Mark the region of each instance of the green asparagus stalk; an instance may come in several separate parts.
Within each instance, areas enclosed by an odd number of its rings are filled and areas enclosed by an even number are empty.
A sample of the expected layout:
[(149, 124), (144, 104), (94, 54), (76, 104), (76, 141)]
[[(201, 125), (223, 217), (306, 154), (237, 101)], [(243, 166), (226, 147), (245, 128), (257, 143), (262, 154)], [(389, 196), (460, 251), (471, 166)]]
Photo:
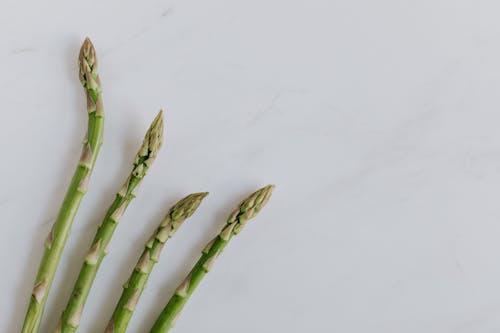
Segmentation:
[(160, 254), (167, 240), (173, 236), (185, 220), (191, 216), (199, 206), (204, 197), (209, 194), (206, 192), (191, 194), (181, 200), (171, 208), (164, 219), (145, 245), (145, 248), (136, 266), (128, 280), (123, 287), (123, 292), (118, 302), (111, 319), (106, 329), (105, 333), (124, 333), (133, 314), (133, 312), (145, 287), (154, 265), (158, 262)]
[(202, 255), (189, 274), (176, 290), (174, 294), (163, 310), (150, 331), (150, 333), (166, 333), (174, 326), (175, 322), (184, 306), (194, 291), (205, 275), (209, 272), (217, 258), (225, 248), (232, 237), (240, 232), (245, 226), (248, 221), (257, 215), (257, 214), (267, 202), (271, 195), (275, 185), (269, 185), (252, 194), (245, 200), (240, 205), (229, 217), (225, 226), (220, 233), (211, 241), (206, 246), (202, 251)]
[(79, 76), (87, 97), (88, 127), (81, 157), (55, 221), (45, 243), (45, 250), (40, 264), (23, 326), (22, 333), (34, 333), (38, 332), (44, 309), (60, 258), (70, 232), (72, 224), (82, 199), (86, 192), (91, 174), (102, 143), (104, 118), (101, 87), (95, 50), (90, 40), (86, 38), (81, 48), (79, 58)]
[(143, 143), (133, 163), (133, 168), (131, 173), (118, 193), (114, 201), (106, 214), (102, 223), (98, 229), (89, 251), (85, 258), (84, 262), (78, 277), (66, 308), (63, 313), (61, 320), (55, 332), (76, 332), (79, 325), (84, 306), (94, 280), (100, 265), (107, 251), (107, 247), (110, 241), (114, 231), (124, 212), (131, 201), (135, 197), (138, 187), (155, 159), (162, 144), (163, 138), (163, 121), (162, 112), (161, 110), (152, 123), (146, 135)]

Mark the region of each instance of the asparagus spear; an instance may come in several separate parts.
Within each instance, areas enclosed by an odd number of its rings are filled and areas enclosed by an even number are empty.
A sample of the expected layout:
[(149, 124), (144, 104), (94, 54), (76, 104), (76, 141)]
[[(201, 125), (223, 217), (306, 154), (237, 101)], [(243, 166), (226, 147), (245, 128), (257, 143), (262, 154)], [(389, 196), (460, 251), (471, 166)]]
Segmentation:
[(203, 278), (210, 270), (217, 258), (224, 249), (232, 237), (240, 232), (251, 218), (255, 217), (262, 207), (266, 204), (272, 193), (275, 185), (269, 185), (252, 194), (245, 200), (240, 205), (229, 217), (225, 226), (220, 233), (210, 242), (206, 246), (202, 251), (202, 255), (189, 274), (176, 290), (174, 294), (163, 310), (150, 331), (150, 333), (166, 333), (172, 328), (178, 316), (189, 298)]
[(133, 168), (131, 173), (120, 190), (111, 206), (108, 210), (101, 225), (98, 229), (89, 251), (85, 258), (84, 262), (66, 308), (63, 313), (59, 326), (56, 328), (56, 332), (76, 332), (79, 325), (85, 303), (101, 262), (106, 254), (106, 250), (114, 231), (124, 212), (131, 201), (135, 197), (138, 187), (155, 159), (163, 141), (163, 121), (162, 112), (161, 110), (152, 123), (146, 135), (143, 143), (133, 163)]
[(204, 197), (209, 194), (206, 192), (191, 194), (181, 200), (171, 208), (164, 219), (145, 245), (145, 248), (136, 266), (128, 280), (123, 287), (123, 292), (106, 329), (105, 333), (122, 333), (126, 331), (127, 327), (137, 303), (145, 287), (150, 274), (154, 265), (158, 262), (160, 254), (167, 240), (173, 236), (185, 220), (193, 214), (199, 206)]
[(90, 40), (87, 38), (82, 45), (79, 56), (79, 76), (87, 97), (88, 125), (87, 134), (84, 142), (82, 154), (78, 165), (52, 228), (45, 242), (45, 247), (37, 275), (23, 326), (22, 333), (34, 333), (38, 332), (44, 309), (60, 258), (70, 232), (74, 218), (87, 188), (92, 171), (102, 143), (104, 118), (101, 87), (95, 50)]

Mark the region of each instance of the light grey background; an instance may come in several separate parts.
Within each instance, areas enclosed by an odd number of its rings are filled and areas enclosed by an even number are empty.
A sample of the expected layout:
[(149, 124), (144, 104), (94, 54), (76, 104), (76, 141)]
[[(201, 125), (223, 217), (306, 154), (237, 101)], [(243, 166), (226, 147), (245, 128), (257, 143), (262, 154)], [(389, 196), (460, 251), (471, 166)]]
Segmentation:
[(1, 269), (0, 326), (1, 332), (19, 332), (46, 236), (77, 162), (86, 124), (85, 99), (77, 78), (77, 53), (86, 35), (93, 39), (100, 61), (106, 111), (105, 143), (67, 245), (47, 307), (42, 332), (51, 332), (59, 318), (95, 229), (127, 173), (147, 126), (161, 106), (166, 110), (166, 145), (116, 232), (85, 309), (81, 332), (102, 332), (145, 241), (171, 204), (191, 191), (211, 191), (197, 213), (167, 245), (130, 324), (130, 332), (145, 332), (196, 259), (202, 246), (220, 229), (227, 215), (246, 194), (270, 182), (278, 186), (267, 208), (230, 246), (190, 300), (175, 328), (175, 332), (344, 332), (420, 333), (499, 332), (500, 320), (500, 2), (479, 0), (229, 1), (35, 1), (3, 0), (0, 4), (0, 146), (2, 152), (0, 198)]

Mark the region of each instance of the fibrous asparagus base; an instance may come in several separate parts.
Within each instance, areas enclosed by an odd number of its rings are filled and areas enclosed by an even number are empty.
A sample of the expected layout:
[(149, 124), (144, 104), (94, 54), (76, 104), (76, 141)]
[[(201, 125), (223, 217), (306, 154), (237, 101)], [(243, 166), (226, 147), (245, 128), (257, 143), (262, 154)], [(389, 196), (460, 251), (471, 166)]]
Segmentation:
[(83, 148), (80, 160), (72, 179), (52, 228), (45, 242), (45, 247), (37, 275), (23, 326), (22, 333), (34, 333), (38, 332), (47, 298), (57, 269), (60, 258), (70, 232), (73, 222), (82, 199), (86, 192), (91, 174), (102, 143), (104, 122), (104, 118), (101, 87), (95, 50), (90, 40), (87, 38), (81, 47), (79, 59), (79, 76), (87, 97), (88, 123), (87, 135), (83, 143)]
[(61, 321), (55, 332), (76, 332), (79, 325), (84, 306), (94, 280), (101, 263), (107, 251), (107, 247), (116, 228), (124, 212), (131, 201), (136, 195), (138, 187), (155, 159), (163, 141), (163, 121), (162, 112), (160, 112), (151, 125), (146, 135), (143, 143), (134, 161), (132, 172), (121, 188), (98, 229), (88, 253), (85, 258), (84, 262), (74, 287), (67, 306), (62, 315)]
[(175, 322), (184, 306), (191, 295), (204, 277), (211, 269), (215, 261), (225, 248), (231, 238), (242, 230), (248, 221), (256, 215), (267, 202), (274, 188), (272, 184), (257, 191), (244, 200), (236, 210), (229, 217), (225, 226), (219, 234), (211, 241), (206, 246), (202, 251), (202, 255), (189, 274), (176, 290), (174, 294), (165, 307), (151, 329), (149, 333), (163, 333), (167, 332), (174, 326)]
[(122, 333), (126, 331), (127, 327), (137, 303), (145, 287), (154, 265), (158, 262), (160, 254), (167, 240), (173, 236), (185, 220), (193, 214), (199, 206), (203, 199), (208, 193), (204, 192), (191, 194), (181, 200), (171, 208), (164, 219), (146, 244), (143, 252), (131, 275), (123, 287), (123, 291), (115, 309), (111, 319), (104, 333)]

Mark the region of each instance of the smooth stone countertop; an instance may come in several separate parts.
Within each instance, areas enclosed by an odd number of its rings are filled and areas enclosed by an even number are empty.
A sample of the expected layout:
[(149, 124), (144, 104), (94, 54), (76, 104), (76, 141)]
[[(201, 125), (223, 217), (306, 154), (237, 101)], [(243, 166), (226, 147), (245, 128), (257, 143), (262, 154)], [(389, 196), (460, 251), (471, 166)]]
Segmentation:
[(228, 215), (247, 194), (271, 182), (278, 186), (266, 209), (233, 240), (184, 309), (173, 332), (404, 333), (484, 333), (500, 331), (500, 28), (499, 1), (420, 0), (342, 1), (319, 0), (195, 1), (23, 1), (5, 0), (0, 3), (0, 147), (2, 152), (0, 198), (0, 259), (1, 265), (0, 332), (19, 332), (46, 237), (76, 165), (86, 129), (85, 98), (78, 79), (77, 58), (80, 44), (89, 35), (98, 51), (106, 117), (104, 144), (86, 195), (77, 216), (50, 295), (41, 332), (52, 332), (64, 307), (95, 230), (127, 174), (148, 125), (160, 108), (165, 110), (166, 144), (116, 231), (83, 313), (80, 332), (102, 332), (146, 240), (172, 204), (189, 192), (210, 191), (199, 210), (168, 243), (131, 320), (129, 332), (147, 332), (167, 300), (199, 256), (201, 249), (221, 228)]

